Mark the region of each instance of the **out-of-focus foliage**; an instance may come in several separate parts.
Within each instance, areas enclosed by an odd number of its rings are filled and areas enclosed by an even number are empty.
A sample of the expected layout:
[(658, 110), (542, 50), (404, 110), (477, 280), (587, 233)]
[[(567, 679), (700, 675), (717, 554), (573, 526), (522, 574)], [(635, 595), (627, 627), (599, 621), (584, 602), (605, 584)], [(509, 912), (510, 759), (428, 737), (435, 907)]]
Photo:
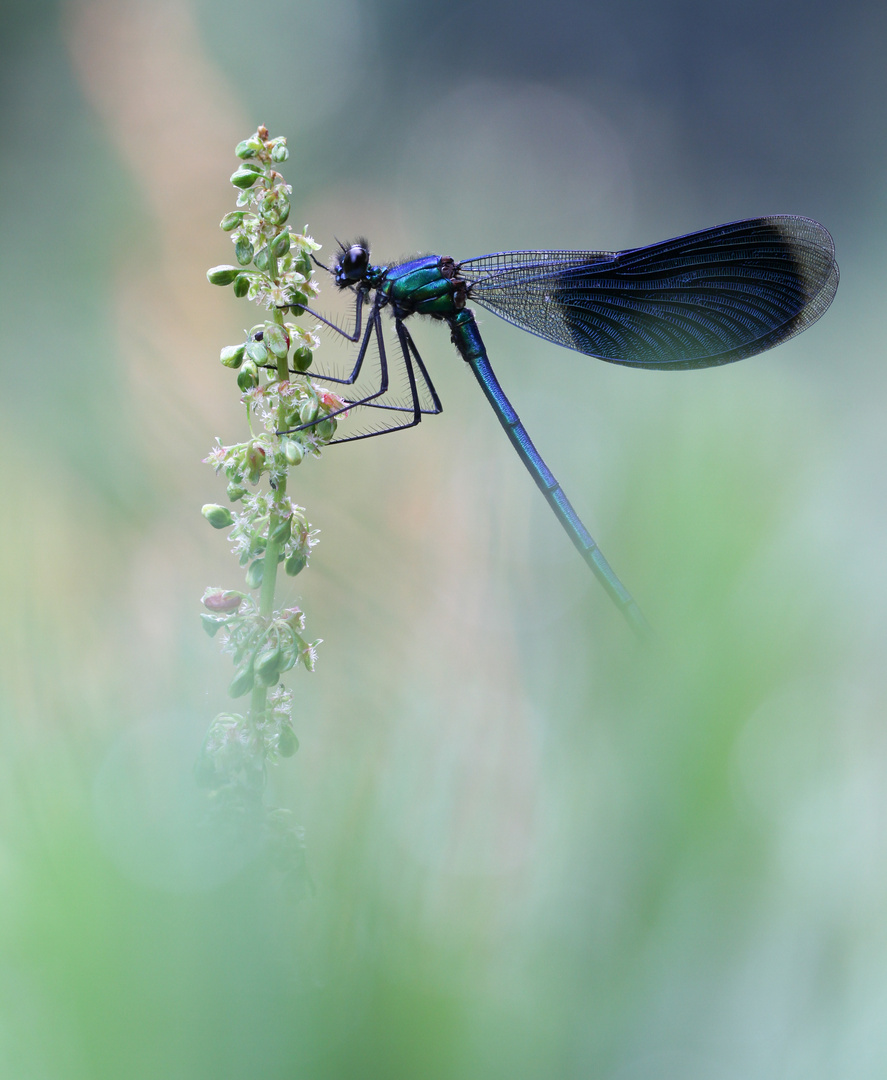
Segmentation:
[[(4, 324), (0, 443), (6, 483), (0, 520), (0, 1078), (340, 1077), (873, 1080), (885, 1074), (887, 883), (885, 533), (884, 204), (887, 13), (874, 3), (561, 3), (404, 4), (403, 0), (216, 3), (78, 0), (3, 8), (0, 313)], [(499, 377), (567, 492), (659, 633), (655, 650), (642, 651), (551, 518), (438, 325), (412, 328), (444, 401), (444, 415), (407, 434), (329, 450), (291, 490), (323, 533), (310, 570), (290, 585), (326, 645), (315, 674), (299, 680), (293, 718), (301, 750), (273, 779), (275, 801), (304, 826), (313, 895), (295, 899), (279, 861), (248, 842), (226, 847), (203, 825), (190, 769), (209, 719), (225, 706), (226, 670), (198, 622), (205, 581), (241, 588), (199, 512), (224, 494), (200, 461), (215, 436), (230, 442), (243, 423), (218, 349), (243, 337), (239, 305), (205, 283), (204, 268), (231, 258), (217, 223), (228, 208), (232, 145), (263, 121), (311, 165), (290, 180), (295, 215), (325, 247), (366, 234), (379, 261), (426, 249), (461, 257), (520, 247), (625, 248), (752, 214), (801, 213), (825, 222), (835, 237), (843, 284), (823, 321), (781, 350), (720, 370), (665, 375), (616, 369), (543, 343), (487, 316), (481, 326)], [(343, 359), (327, 336), (317, 358)]]

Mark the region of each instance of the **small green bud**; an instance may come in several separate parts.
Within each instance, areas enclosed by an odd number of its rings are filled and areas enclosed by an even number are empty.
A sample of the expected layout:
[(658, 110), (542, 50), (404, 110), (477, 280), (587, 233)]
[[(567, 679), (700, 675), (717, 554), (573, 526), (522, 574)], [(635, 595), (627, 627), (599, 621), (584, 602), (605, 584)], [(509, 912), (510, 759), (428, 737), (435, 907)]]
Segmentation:
[(217, 529), (221, 529), (229, 527), (233, 522), (233, 516), (227, 508), (217, 504), (207, 504), (202, 507), (201, 513), (212, 526)]
[(272, 252), (277, 259), (281, 258), (289, 252), (290, 248), (290, 235), (289, 230), (286, 230), (277, 237), (272, 246)]
[(236, 298), (242, 298), (248, 294), (250, 283), (250, 277), (246, 274), (239, 274), (233, 284), (233, 291)]
[(275, 643), (264, 646), (256, 655), (254, 663), (254, 671), (259, 680), (267, 685), (266, 680), (272, 678), (276, 681), (279, 674), (281, 651), (280, 645)]
[(268, 538), (269, 542), (277, 544), (284, 544), (290, 539), (291, 531), (291, 522), (289, 517), (280, 520), (277, 525), (270, 533)]
[(307, 295), (299, 290), (293, 289), (288, 298), (288, 302), (293, 310), (293, 314), (297, 316), (303, 314), (303, 308), (307, 305), (308, 299)]
[(261, 174), (254, 168), (243, 166), (232, 174), (229, 181), (235, 186), (244, 190), (251, 188), (259, 178)]
[(317, 402), (310, 398), (301, 405), (299, 412), (300, 423), (306, 425), (313, 423), (317, 418), (319, 412)]
[(208, 270), (206, 275), (208, 280), (211, 284), (223, 286), (231, 284), (240, 272), (238, 268), (228, 265), (219, 265)]
[(227, 485), (226, 492), (227, 496), (232, 502), (236, 502), (243, 498), (243, 496), (247, 494), (247, 489), (241, 486), (233, 480)]
[(302, 446), (297, 440), (281, 437), (281, 443), (282, 449), (288, 465), (293, 466), (299, 465), (303, 459), (304, 455), (304, 451)]
[(292, 729), (289, 725), (285, 725), (281, 730), (278, 739), (277, 751), (281, 757), (292, 757), (298, 750), (299, 746), (299, 742)]
[(242, 393), (255, 388), (258, 384), (259, 380), (257, 367), (252, 361), (248, 361), (243, 364), (237, 376), (237, 384)]
[(285, 357), (289, 349), (290, 342), (289, 337), (283, 327), (273, 323), (269, 324), (263, 336), (263, 342), (272, 353), (278, 357)]
[(271, 152), (271, 159), (276, 163), (282, 162), (287, 160), (289, 156), (289, 152), (285, 143), (280, 142), (273, 146)]
[(220, 355), (220, 360), (223, 365), (231, 369), (237, 369), (241, 366), (244, 357), (245, 345), (242, 344), (237, 346), (228, 346), (222, 349)]
[(262, 147), (262, 143), (254, 137), (240, 142), (235, 149), (235, 155), (242, 159), (249, 159), (255, 157), (257, 153), (261, 151)]
[(268, 271), (270, 267), (270, 253), (269, 248), (266, 244), (255, 254), (254, 259), (255, 264), (258, 269), (264, 272)]
[(253, 561), (249, 566), (246, 573), (246, 580), (247, 584), (250, 589), (256, 589), (260, 587), (262, 582), (264, 569), (264, 561), (261, 557)]
[(251, 661), (250, 661), (236, 673), (232, 681), (229, 685), (228, 692), (233, 699), (242, 696), (252, 690), (255, 680), (254, 674)]
[(304, 569), (307, 564), (308, 558), (304, 553), (299, 552), (295, 552), (286, 559), (285, 566), (285, 572), (290, 576), (296, 576)]
[(263, 341), (257, 341), (252, 338), (245, 346), (246, 355), (257, 365), (265, 364), (268, 359), (268, 353)]
[(315, 426), (314, 430), (318, 437), (324, 441), (331, 439), (335, 432), (337, 424), (335, 419), (328, 419), (320, 420)]
[(295, 259), (293, 268), (304, 277), (309, 278), (312, 272), (312, 263), (309, 253), (303, 249)]
[(312, 364), (313, 356), (312, 351), (305, 346), (302, 346), (293, 351), (292, 364), (295, 369), (300, 372), (304, 372), (308, 370)]
[(246, 215), (246, 211), (236, 211), (228, 213), (224, 216), (220, 224), (223, 231), (230, 232), (241, 226)]
[(238, 262), (242, 266), (246, 266), (252, 261), (254, 250), (253, 245), (246, 236), (242, 236), (237, 239), (235, 246), (235, 256)]

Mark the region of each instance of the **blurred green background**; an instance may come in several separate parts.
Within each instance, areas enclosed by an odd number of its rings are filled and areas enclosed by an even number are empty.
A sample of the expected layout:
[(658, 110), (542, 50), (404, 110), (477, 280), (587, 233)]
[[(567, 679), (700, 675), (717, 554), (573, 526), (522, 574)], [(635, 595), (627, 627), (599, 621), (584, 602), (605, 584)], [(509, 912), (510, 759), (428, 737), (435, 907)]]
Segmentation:
[[(406, 3), (402, 0), (10, 1), (2, 6), (2, 446), (0, 712), (0, 1074), (4, 1078), (602, 1078), (606, 1080), (873, 1080), (887, 1075), (887, 684), (884, 298), (887, 240), (887, 9), (882, 3), (727, 0)], [(334, 449), (296, 472), (290, 489), (323, 534), (309, 570), (289, 586), (322, 645), (317, 673), (293, 678), (300, 754), (274, 771), (269, 796), (304, 824), (314, 894), (294, 904), (259, 851), (218, 852), (201, 831), (190, 769), (211, 718), (227, 706), (228, 666), (197, 621), (203, 587), (241, 582), (224, 540), (198, 514), (224, 487), (201, 461), (215, 437), (236, 442), (245, 428), (231, 377), (216, 358), (256, 317), (203, 275), (231, 254), (217, 221), (232, 205), (233, 146), (261, 123), (290, 139), (294, 214), (325, 247), (366, 234), (379, 261), (430, 249), (459, 257), (521, 247), (627, 248), (745, 216), (792, 212), (820, 219), (834, 234), (843, 279), (834, 306), (813, 329), (776, 351), (723, 369), (662, 375), (607, 366), (542, 342), (482, 313), (481, 326), (500, 379), (584, 519), (658, 631), (658, 648), (643, 652), (547, 510), (440, 326), (413, 328), (446, 412), (407, 434)]]

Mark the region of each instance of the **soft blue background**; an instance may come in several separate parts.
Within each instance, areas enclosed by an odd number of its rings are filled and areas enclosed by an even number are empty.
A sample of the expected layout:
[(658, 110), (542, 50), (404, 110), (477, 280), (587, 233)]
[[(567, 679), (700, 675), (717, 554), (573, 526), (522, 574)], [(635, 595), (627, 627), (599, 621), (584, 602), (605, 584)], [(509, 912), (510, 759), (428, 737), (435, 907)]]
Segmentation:
[[(199, 1), (6, 3), (0, 29), (3, 344), (0, 677), (0, 1075), (4, 1078), (597, 1078), (617, 1080), (877, 1080), (887, 1074), (887, 684), (884, 298), (887, 241), (887, 10), (882, 3), (696, 2), (406, 4), (400, 0)], [(224, 488), (201, 461), (216, 436), (233, 443), (245, 428), (231, 377), (216, 358), (256, 317), (203, 275), (231, 254), (217, 221), (232, 203), (233, 145), (261, 123), (290, 139), (294, 213), (325, 246), (367, 234), (379, 260), (430, 250), (461, 257), (519, 247), (624, 248), (758, 213), (799, 213), (822, 220), (834, 234), (843, 279), (833, 308), (811, 331), (774, 352), (725, 369), (664, 375), (611, 367), (548, 345), (483, 314), (481, 327), (503, 384), (591, 530), (658, 630), (658, 648), (642, 652), (543, 504), (439, 325), (413, 329), (446, 410), (414, 432), (333, 450), (299, 468), (290, 488), (323, 535), (309, 570), (289, 587), (323, 644), (317, 673), (293, 678), (300, 754), (274, 771), (271, 796), (304, 824), (315, 894), (294, 907), (263, 860), (250, 851), (218, 852), (198, 828), (190, 767), (210, 719), (227, 705), (228, 665), (198, 626), (199, 597), (207, 584), (240, 584), (223, 539), (198, 514)]]

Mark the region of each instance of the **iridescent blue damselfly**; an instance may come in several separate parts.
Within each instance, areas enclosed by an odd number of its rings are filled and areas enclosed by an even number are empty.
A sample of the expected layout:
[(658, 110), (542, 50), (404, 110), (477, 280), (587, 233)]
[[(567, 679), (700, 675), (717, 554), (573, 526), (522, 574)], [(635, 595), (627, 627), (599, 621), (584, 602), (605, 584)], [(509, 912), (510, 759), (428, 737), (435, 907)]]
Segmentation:
[[(349, 332), (307, 308), (303, 309), (359, 347), (352, 371), (341, 377), (312, 373), (312, 378), (355, 387), (373, 343), (379, 366), (379, 382), (367, 393), (353, 391), (330, 417), (363, 407), (393, 411), (395, 422), (337, 437), (333, 442), (348, 442), (414, 426), (425, 416), (442, 412), (441, 402), (405, 322), (413, 314), (447, 322), (455, 348), (470, 367), (517, 452), (583, 558), (635, 630), (644, 636), (650, 629), (636, 602), (611, 568), (531, 440), (493, 372), (469, 300), (544, 339), (611, 363), (661, 370), (704, 368), (741, 360), (774, 347), (807, 329), (827, 310), (836, 292), (839, 277), (832, 240), (826, 228), (807, 218), (783, 215), (737, 221), (649, 246), (621, 251), (513, 251), (463, 260), (429, 255), (390, 265), (373, 265), (366, 240), (341, 245), (330, 269), (337, 287), (354, 293), (354, 330)], [(386, 307), (392, 315), (408, 389), (404, 398), (390, 401), (390, 372), (380, 317)]]

